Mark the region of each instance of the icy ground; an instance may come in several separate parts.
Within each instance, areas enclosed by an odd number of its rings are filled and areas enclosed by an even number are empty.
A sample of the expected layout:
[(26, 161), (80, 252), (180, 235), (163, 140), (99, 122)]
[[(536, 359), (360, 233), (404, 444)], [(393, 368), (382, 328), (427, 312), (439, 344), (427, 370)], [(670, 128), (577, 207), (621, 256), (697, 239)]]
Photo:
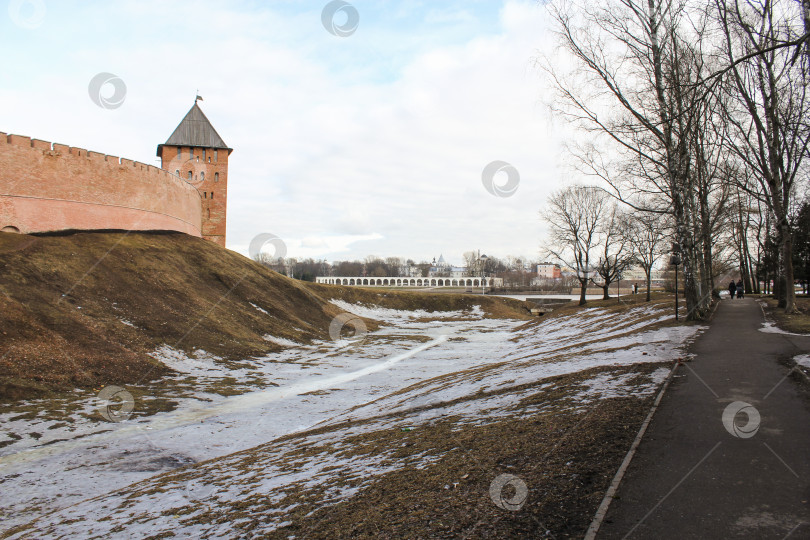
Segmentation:
[[(200, 511), (200, 501), (231, 500), (259, 491), (281, 501), (285, 488), (326, 485), (331, 500), (349, 496), (362, 487), (340, 478), (368, 479), (407, 464), (390, 461), (390, 452), (379, 452), (364, 459), (344, 457), (337, 451), (347, 438), (366, 431), (387, 429), (385, 415), (406, 411), (409, 427), (453, 414), (463, 423), (490, 422), (499, 416), (531, 413), (515, 406), (532, 390), (498, 391), (596, 367), (652, 362), (669, 362), (683, 355), (682, 346), (700, 331), (700, 327), (653, 327), (668, 319), (668, 309), (654, 306), (637, 307), (619, 314), (596, 308), (534, 322), (485, 318), (479, 309), (463, 312), (398, 311), (333, 302), (347, 312), (382, 322), (381, 329), (357, 339), (302, 345), (284, 341), (285, 352), (228, 365), (200, 350), (193, 359), (165, 346), (154, 354), (179, 373), (162, 387), (148, 390), (176, 403), (174, 410), (143, 417), (136, 413), (151, 397), (135, 391), (135, 415), (120, 423), (105, 422), (96, 411), (99, 404), (95, 397), (78, 391), (72, 400), (32, 402), (0, 410), (0, 510), (1, 532), (37, 519), (35, 537), (46, 531), (49, 536), (102, 536), (135, 519), (140, 533), (179, 529), (180, 523), (165, 523), (160, 513), (191, 503)], [(262, 462), (247, 472), (238, 469), (239, 456), (199, 465), (200, 474), (190, 474), (166, 494), (147, 495), (127, 504), (116, 491), (165, 471), (244, 450), (316, 426), (329, 426), (352, 420), (320, 435), (289, 439), (263, 454)], [(664, 364), (641, 384), (630, 375), (599, 374), (588, 381), (573, 399), (580, 403), (609, 397), (652, 394), (670, 369)], [(284, 460), (301, 448), (324, 448), (301, 467), (287, 468)], [(228, 536), (227, 530), (188, 524), (182, 535)], [(226, 379), (227, 384), (253, 390), (226, 398), (210, 391)], [(409, 466), (423, 467), (437, 456), (410, 457)], [(268, 519), (268, 526), (283, 524), (283, 508)], [(493, 395), (447, 403), (485, 392)]]

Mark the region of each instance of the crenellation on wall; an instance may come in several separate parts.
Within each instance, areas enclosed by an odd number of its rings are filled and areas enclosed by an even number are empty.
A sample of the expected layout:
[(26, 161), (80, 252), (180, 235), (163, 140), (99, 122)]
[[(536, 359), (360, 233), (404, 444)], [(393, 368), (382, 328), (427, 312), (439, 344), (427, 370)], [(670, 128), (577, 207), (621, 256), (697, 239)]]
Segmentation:
[(12, 226), (24, 233), (72, 229), (174, 230), (201, 237), (202, 202), (196, 189), (163, 170), (151, 165), (76, 147), (0, 132), (0, 194), (0, 228)]
[(21, 136), (19, 135), (12, 134), (7, 137), (8, 144), (16, 146), (27, 147), (31, 147), (31, 141), (30, 137)]
[(47, 151), (52, 151), (52, 143), (48, 141), (38, 140), (40, 139), (31, 139), (31, 146), (35, 148)]

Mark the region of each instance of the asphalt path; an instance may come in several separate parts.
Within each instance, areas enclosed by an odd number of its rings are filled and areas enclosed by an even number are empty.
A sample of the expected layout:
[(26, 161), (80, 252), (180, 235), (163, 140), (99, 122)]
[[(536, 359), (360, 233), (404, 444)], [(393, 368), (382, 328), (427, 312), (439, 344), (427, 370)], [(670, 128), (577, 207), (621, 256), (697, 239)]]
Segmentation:
[(707, 330), (691, 345), (692, 360), (679, 367), (628, 469), (598, 533), (598, 539), (629, 538), (763, 538), (810, 538), (810, 383), (791, 366), (793, 356), (810, 353), (810, 337), (762, 332), (764, 314), (755, 299), (722, 299)]

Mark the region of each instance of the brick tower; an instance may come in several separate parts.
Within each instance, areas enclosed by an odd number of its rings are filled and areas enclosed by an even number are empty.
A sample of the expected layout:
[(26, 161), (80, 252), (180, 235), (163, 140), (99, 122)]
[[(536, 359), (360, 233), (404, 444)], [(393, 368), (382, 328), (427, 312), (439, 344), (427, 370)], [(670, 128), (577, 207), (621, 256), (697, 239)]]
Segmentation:
[(202, 204), (201, 229), (203, 238), (213, 241), (224, 247), (226, 242), (227, 176), (229, 155), (233, 150), (226, 145), (197, 104), (198, 96), (194, 104), (166, 142), (157, 146), (157, 155), (161, 160), (161, 167), (186, 181), (197, 189), (200, 195)]

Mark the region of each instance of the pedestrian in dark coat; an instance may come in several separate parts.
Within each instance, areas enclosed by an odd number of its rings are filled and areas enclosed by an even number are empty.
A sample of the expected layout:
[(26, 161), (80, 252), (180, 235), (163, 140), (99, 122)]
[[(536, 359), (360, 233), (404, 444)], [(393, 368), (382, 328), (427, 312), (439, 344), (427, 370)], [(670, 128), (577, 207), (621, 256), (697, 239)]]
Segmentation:
[(728, 288), (730, 296), (730, 299), (734, 299), (736, 291), (736, 285), (734, 281), (732, 280), (729, 285)]
[(736, 283), (737, 298), (743, 298), (744, 296), (744, 287), (741, 279)]

